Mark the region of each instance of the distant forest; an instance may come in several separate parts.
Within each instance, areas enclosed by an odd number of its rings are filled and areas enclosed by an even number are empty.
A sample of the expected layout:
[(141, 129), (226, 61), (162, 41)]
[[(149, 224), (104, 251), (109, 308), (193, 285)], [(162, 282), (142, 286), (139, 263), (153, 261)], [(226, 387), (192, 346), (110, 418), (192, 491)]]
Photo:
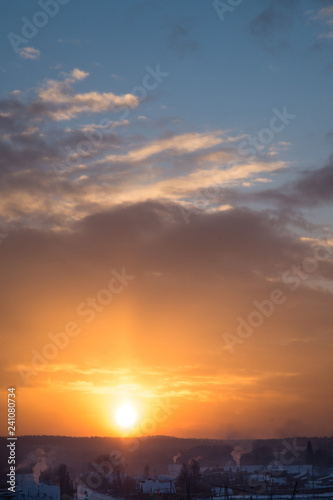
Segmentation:
[[(267, 465), (279, 457), (284, 457), (285, 463), (296, 465), (308, 463), (312, 460), (315, 466), (333, 466), (333, 438), (304, 437), (280, 439), (248, 440), (229, 440), (185, 439), (161, 436), (156, 436), (140, 438), (106, 438), (100, 437), (80, 438), (57, 436), (20, 436), (17, 442), (17, 473), (31, 473), (33, 468), (37, 464), (42, 464), (42, 469), (53, 468), (65, 463), (73, 475), (87, 471), (90, 463), (100, 455), (117, 452), (124, 458), (124, 471), (131, 475), (142, 474), (144, 466), (148, 465), (151, 474), (160, 474), (167, 473), (169, 465), (175, 463), (180, 464), (189, 462), (191, 458), (196, 458), (199, 462), (201, 467), (215, 467), (231, 465)], [(1, 437), (0, 455), (1, 471), (1, 479), (7, 472), (7, 441), (6, 437)]]

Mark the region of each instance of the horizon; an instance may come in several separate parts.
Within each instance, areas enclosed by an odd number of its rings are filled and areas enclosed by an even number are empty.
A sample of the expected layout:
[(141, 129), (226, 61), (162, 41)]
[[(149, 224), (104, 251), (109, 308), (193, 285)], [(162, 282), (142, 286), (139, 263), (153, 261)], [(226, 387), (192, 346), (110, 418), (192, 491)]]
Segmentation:
[(1, 435), (130, 436), (163, 435), (189, 439), (281, 439), (285, 436), (332, 436), (333, 268), (333, 156), (332, 95), (333, 8), (331, 0), (252, 0), (180, 0), (125, 0), (121, 2), (76, 0), (19, 0), (5, 5), (0, 21), (3, 50), (1, 65), (0, 98), (0, 191), (1, 351)]
[[(44, 437), (65, 438), (90, 439), (92, 438), (129, 440), (134, 438), (143, 440), (151, 438), (165, 438), (170, 439), (193, 440), (216, 441), (227, 441), (231, 442), (244, 441), (279, 441), (297, 439), (332, 439), (333, 436), (300, 436), (302, 435), (276, 437), (274, 438), (265, 437), (255, 438), (257, 437), (249, 438), (217, 438), (193, 437), (184, 437), (168, 435), (161, 435), (157, 434), (151, 435), (141, 435), (121, 436), (117, 435), (111, 436), (100, 436), (96, 435), (86, 436), (62, 435), (42, 434), (26, 434), (22, 435), (18, 434), (17, 437)], [(0, 437), (7, 439), (7, 436), (4, 435)]]

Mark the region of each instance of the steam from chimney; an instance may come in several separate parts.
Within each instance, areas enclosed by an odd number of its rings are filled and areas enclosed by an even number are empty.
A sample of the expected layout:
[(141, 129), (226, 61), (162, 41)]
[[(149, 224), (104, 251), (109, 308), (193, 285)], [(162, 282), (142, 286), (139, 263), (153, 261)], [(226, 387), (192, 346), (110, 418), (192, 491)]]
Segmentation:
[(240, 461), (243, 454), (251, 452), (252, 448), (252, 447), (249, 443), (247, 446), (243, 447), (240, 445), (236, 445), (231, 453), (232, 458), (233, 458), (237, 465), (238, 466), (240, 465)]
[(47, 470), (52, 461), (51, 454), (46, 452), (43, 448), (38, 448), (31, 452), (17, 467), (17, 471), (24, 468), (32, 468), (33, 477), (36, 484), (39, 484), (39, 480), (41, 472)]
[(178, 454), (173, 457), (173, 463), (176, 464), (177, 460), (177, 459), (181, 457), (181, 452), (178, 453)]
[(34, 480), (37, 485), (39, 484), (40, 473), (48, 469), (48, 465), (47, 465), (45, 457), (42, 457), (42, 461), (37, 463), (33, 468), (33, 476)]

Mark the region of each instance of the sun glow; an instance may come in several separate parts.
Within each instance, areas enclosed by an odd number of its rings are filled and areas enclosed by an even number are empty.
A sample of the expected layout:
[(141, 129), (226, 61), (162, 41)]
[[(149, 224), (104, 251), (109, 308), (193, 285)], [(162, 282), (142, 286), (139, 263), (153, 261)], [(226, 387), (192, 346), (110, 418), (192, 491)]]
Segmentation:
[(126, 428), (130, 427), (136, 422), (137, 418), (137, 413), (133, 406), (129, 403), (123, 403), (118, 409), (116, 413), (116, 418), (117, 422), (121, 427), (125, 427)]

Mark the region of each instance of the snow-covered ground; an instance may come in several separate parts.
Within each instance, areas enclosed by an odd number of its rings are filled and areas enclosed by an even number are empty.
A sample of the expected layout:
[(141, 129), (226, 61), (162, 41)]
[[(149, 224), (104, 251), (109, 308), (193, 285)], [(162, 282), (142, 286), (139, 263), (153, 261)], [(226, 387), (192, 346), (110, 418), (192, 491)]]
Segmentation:
[(59, 486), (50, 486), (43, 484), (36, 484), (33, 478), (32, 474), (17, 474), (16, 477), (17, 486), (16, 489), (16, 494), (13, 498), (16, 500), (20, 500), (22, 499), (27, 500), (32, 499), (55, 500), (60, 500), (60, 490)]

